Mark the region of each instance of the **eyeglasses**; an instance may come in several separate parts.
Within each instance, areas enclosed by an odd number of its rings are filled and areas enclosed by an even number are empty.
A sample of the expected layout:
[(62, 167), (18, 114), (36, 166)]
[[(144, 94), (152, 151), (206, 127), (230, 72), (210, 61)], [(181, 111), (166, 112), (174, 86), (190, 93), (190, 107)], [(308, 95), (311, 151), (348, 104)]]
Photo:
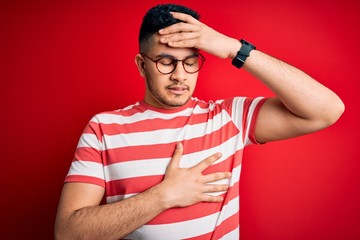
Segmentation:
[(140, 53), (142, 56), (147, 58), (156, 64), (156, 67), (159, 72), (165, 75), (170, 74), (175, 71), (178, 62), (182, 62), (183, 67), (186, 72), (190, 74), (192, 74), (198, 72), (202, 67), (205, 60), (205, 58), (201, 53), (197, 53), (187, 57), (185, 59), (181, 60), (175, 59), (174, 57), (170, 56), (163, 56), (157, 59), (153, 59), (144, 53)]

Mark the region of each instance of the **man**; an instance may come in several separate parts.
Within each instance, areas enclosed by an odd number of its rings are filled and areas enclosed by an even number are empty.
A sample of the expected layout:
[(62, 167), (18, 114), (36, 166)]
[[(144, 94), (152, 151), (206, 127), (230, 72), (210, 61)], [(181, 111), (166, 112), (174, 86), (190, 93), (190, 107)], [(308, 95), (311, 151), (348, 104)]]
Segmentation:
[[(243, 148), (250, 143), (262, 143), (304, 135), (330, 126), (338, 119), (344, 110), (344, 105), (337, 95), (301, 71), (256, 49), (251, 43), (226, 36), (199, 22), (197, 13), (185, 7), (174, 5), (160, 5), (151, 9), (144, 17), (139, 36), (140, 52), (135, 59), (137, 67), (146, 84), (145, 99), (120, 110), (98, 114), (90, 121), (81, 138), (70, 170), (64, 186), (56, 220), (55, 235), (57, 239), (183, 239), (187, 238), (210, 239), (239, 239), (239, 181)], [(269, 99), (239, 97), (207, 103), (192, 97), (199, 72), (205, 59), (199, 51), (205, 51), (221, 58), (231, 58), (234, 65), (251, 73), (272, 90), (277, 96)], [(99, 205), (105, 193), (107, 204)]]

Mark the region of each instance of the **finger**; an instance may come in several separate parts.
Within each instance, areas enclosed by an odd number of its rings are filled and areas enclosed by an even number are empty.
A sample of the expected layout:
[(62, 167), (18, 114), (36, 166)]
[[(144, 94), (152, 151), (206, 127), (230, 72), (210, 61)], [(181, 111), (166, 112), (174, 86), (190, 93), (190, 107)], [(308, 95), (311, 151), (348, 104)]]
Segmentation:
[(161, 35), (174, 33), (179, 32), (194, 32), (199, 31), (199, 26), (197, 25), (190, 24), (181, 22), (169, 26), (165, 28), (158, 31)]
[(175, 150), (171, 159), (169, 163), (168, 168), (169, 169), (179, 168), (179, 164), (181, 157), (183, 153), (183, 147), (182, 143), (178, 142), (176, 145)]
[(216, 153), (212, 155), (202, 161), (193, 167), (192, 168), (197, 170), (201, 172), (205, 170), (208, 167), (213, 164), (216, 160), (221, 159), (219, 158), (223, 155), (220, 153)]
[(221, 196), (213, 196), (204, 194), (201, 200), (203, 202), (211, 202), (215, 203), (217, 202), (221, 202), (223, 201), (223, 197)]
[(196, 24), (200, 24), (202, 23), (190, 15), (184, 13), (176, 12), (170, 12), (170, 13), (173, 17), (173, 18), (189, 23)]
[(231, 173), (229, 172), (218, 172), (209, 174), (203, 176), (204, 183), (208, 183), (217, 181), (225, 179), (229, 179), (231, 177)]
[(169, 42), (174, 42), (188, 40), (194, 39), (200, 36), (199, 32), (177, 32), (179, 33), (168, 34), (164, 36), (161, 37), (160, 40), (161, 43), (166, 44)]
[(167, 45), (173, 48), (196, 48), (196, 41), (194, 40), (183, 40), (185, 41), (172, 42), (168, 42)]
[(229, 186), (228, 184), (214, 185), (216, 184), (208, 184), (206, 185), (205, 185), (204, 189), (204, 193), (210, 193), (226, 191), (228, 190)]

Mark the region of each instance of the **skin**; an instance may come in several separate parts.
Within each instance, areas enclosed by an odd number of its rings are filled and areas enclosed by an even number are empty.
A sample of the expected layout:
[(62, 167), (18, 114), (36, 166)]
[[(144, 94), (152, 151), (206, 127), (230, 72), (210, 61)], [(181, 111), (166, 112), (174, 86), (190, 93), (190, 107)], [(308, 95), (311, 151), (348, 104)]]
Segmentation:
[[(174, 72), (167, 75), (161, 74), (157, 69), (155, 63), (148, 59), (143, 57), (138, 53), (135, 58), (135, 62), (141, 75), (145, 78), (146, 86), (146, 91), (144, 101), (150, 105), (160, 108), (169, 109), (178, 107), (184, 105), (190, 98), (194, 92), (198, 76), (198, 73), (190, 74), (187, 73), (179, 62)], [(164, 44), (160, 44), (160, 35), (156, 34), (148, 41), (150, 46), (146, 49), (151, 49), (145, 53), (154, 59), (156, 59), (163, 54), (169, 55), (177, 59), (181, 60), (196, 53), (198, 51), (193, 48), (172, 48)]]
[[(143, 225), (162, 212), (172, 207), (185, 207), (201, 202), (218, 202), (222, 201), (221, 197), (205, 195), (206, 192), (216, 192), (226, 190), (229, 185), (208, 185), (207, 183), (230, 177), (230, 173), (220, 172), (203, 176), (202, 171), (220, 158), (220, 152), (207, 158), (192, 168), (179, 168), (179, 163), (183, 151), (182, 144), (177, 144), (172, 158), (169, 164), (163, 182), (131, 198), (114, 203), (99, 206), (105, 190), (98, 186), (82, 183), (65, 183), (61, 196), (55, 229), (55, 239), (119, 239)], [(253, 75), (272, 90), (277, 95), (265, 102), (259, 113), (255, 128), (255, 136), (258, 142), (266, 142), (294, 137), (310, 133), (327, 127), (334, 123), (340, 117), (344, 110), (344, 105), (337, 95), (300, 70), (257, 50), (253, 50), (244, 65), (244, 69)], [(198, 50), (202, 50), (221, 58), (233, 58), (241, 47), (241, 43), (236, 39), (223, 35), (188, 15), (179, 13), (173, 13), (173, 17), (184, 21), (161, 30), (153, 39), (152, 45), (148, 53), (152, 57), (162, 53), (167, 53), (178, 59), (183, 59)], [(154, 63), (138, 54), (135, 61), (140, 73), (146, 80), (145, 102), (155, 107), (162, 108), (175, 108), (186, 103), (195, 89), (197, 74), (187, 74), (179, 63), (172, 75), (162, 75), (157, 71)]]

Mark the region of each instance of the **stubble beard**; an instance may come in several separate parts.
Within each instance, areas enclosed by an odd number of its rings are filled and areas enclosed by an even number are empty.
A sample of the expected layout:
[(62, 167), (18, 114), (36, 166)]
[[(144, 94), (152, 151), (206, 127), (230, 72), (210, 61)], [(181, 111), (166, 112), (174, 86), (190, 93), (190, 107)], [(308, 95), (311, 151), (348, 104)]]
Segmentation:
[(175, 95), (175, 97), (174, 99), (170, 99), (164, 94), (162, 94), (160, 90), (155, 87), (154, 88), (153, 82), (151, 78), (147, 72), (146, 75), (146, 80), (148, 88), (150, 93), (156, 101), (162, 105), (169, 107), (169, 108), (180, 107), (184, 105), (188, 102), (191, 97), (191, 93), (187, 99), (182, 99), (184, 98), (180, 95)]

